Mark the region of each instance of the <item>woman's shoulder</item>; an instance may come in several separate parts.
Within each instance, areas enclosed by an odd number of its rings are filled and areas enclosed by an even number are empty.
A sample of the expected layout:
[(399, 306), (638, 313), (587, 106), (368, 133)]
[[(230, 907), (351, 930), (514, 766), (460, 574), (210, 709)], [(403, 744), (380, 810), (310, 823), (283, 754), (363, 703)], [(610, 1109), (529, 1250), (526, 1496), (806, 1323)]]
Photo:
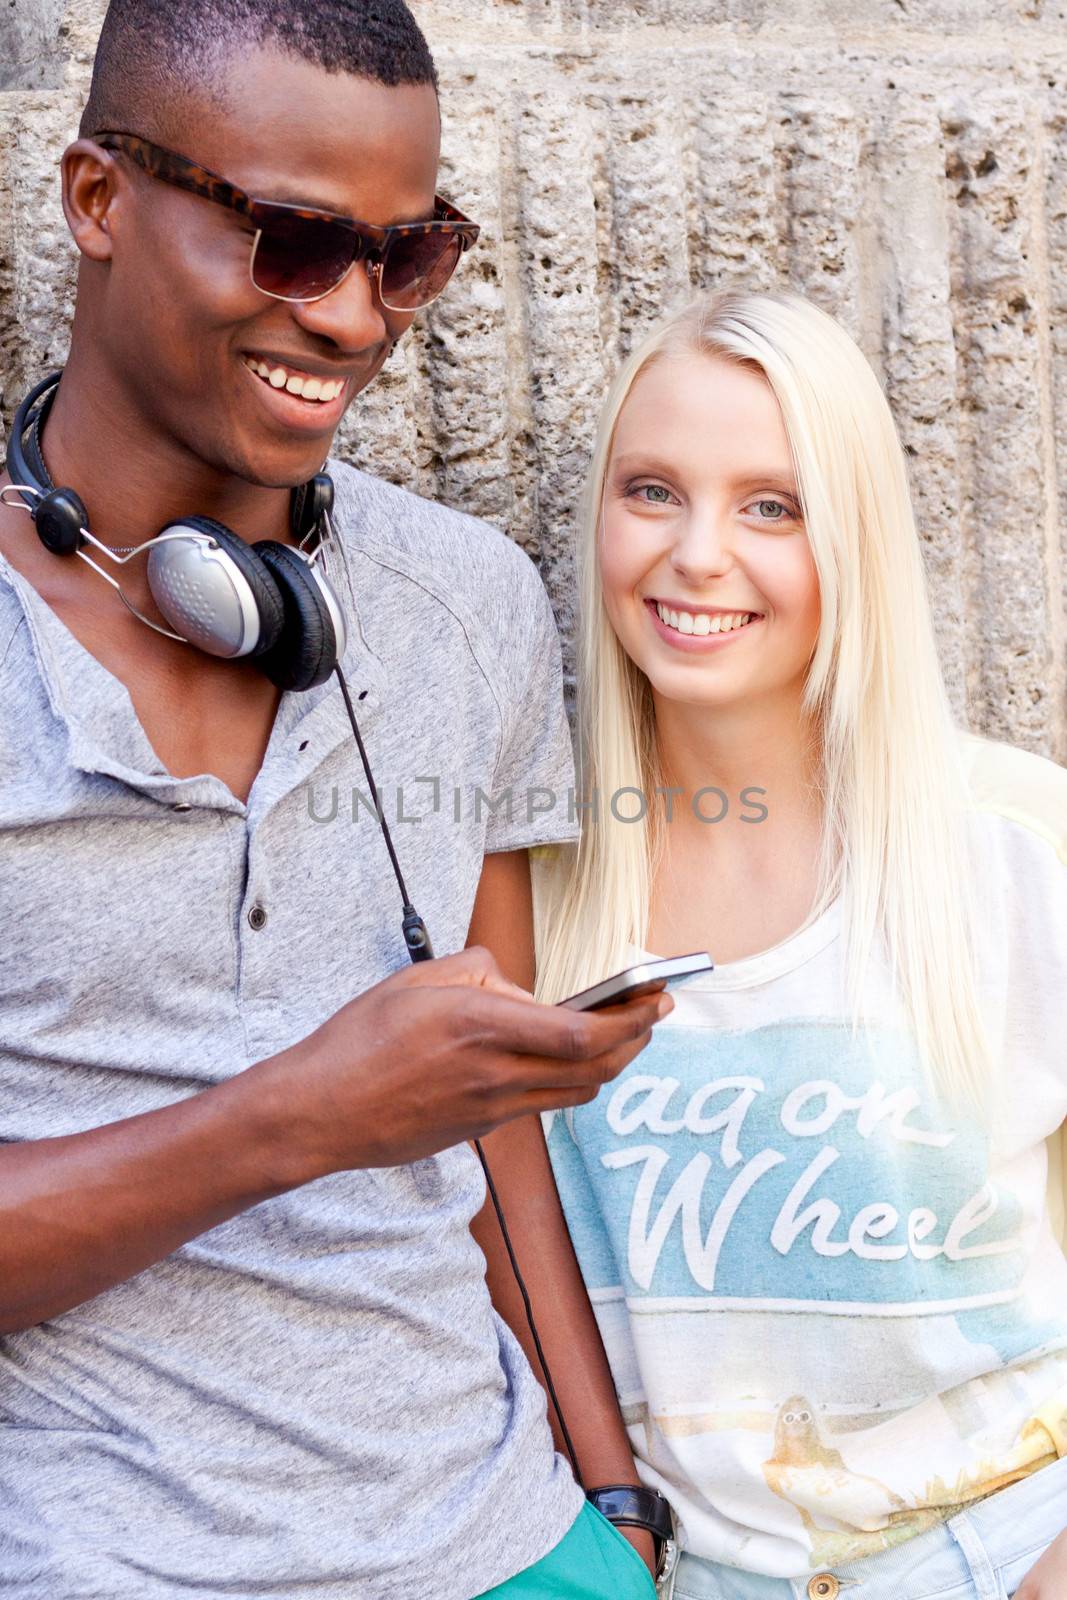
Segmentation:
[(1067, 769), (1047, 757), (1004, 743), (973, 734), (963, 734), (961, 738), (961, 749), (973, 807), (976, 812), (996, 815), (1020, 826), (1050, 845), (1062, 863), (1067, 866)]

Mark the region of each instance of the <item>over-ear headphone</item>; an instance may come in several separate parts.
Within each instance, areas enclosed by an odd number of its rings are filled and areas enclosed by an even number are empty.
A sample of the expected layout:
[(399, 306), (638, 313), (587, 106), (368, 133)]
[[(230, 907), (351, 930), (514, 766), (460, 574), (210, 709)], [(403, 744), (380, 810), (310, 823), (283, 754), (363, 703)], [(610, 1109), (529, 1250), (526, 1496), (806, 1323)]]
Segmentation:
[[(345, 652), (346, 628), (340, 601), (315, 556), (333, 504), (333, 481), (323, 472), (291, 492), (290, 529), (298, 548), (266, 539), (250, 545), (218, 521), (200, 515), (185, 516), (134, 548), (115, 552), (92, 536), (84, 503), (73, 489), (54, 485), (42, 455), (41, 434), (63, 373), (55, 372), (36, 385), (17, 408), (8, 448), (8, 470), (43, 544), (57, 556), (79, 555), (118, 590), (128, 608), (148, 625), (220, 658), (252, 657), (270, 680), (285, 690), (306, 690), (326, 681)], [(117, 565), (148, 549), (148, 583), (154, 602), (170, 627), (162, 629), (134, 607), (116, 583), (84, 550), (90, 544)]]

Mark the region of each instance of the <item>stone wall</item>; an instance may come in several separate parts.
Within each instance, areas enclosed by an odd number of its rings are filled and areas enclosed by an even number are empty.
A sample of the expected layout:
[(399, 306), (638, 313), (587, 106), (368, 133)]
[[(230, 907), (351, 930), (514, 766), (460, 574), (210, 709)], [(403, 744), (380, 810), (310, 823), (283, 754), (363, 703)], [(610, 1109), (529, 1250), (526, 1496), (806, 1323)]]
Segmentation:
[[(889, 394), (911, 464), (946, 674), (957, 710), (972, 726), (1067, 760), (1067, 0), (416, 0), (415, 9), (441, 64), (446, 121), (444, 189), (485, 225), (480, 247), (344, 424), (343, 451), (359, 464), (500, 523), (538, 559), (566, 635), (573, 625), (568, 549), (599, 396), (619, 356), (660, 309), (691, 290), (736, 281), (793, 284), (843, 320), (874, 362)], [(5, 419), (27, 377), (63, 357), (74, 263), (57, 201), (56, 159), (73, 131), (103, 6), (96, 0), (13, 0), (0, 19), (0, 362)]]

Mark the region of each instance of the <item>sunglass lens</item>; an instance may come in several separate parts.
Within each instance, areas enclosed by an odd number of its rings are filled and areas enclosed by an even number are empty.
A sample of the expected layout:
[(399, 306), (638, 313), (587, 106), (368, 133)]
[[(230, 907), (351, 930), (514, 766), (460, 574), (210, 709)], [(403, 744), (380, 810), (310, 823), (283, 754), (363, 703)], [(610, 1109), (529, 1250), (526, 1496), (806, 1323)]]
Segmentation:
[(260, 229), (253, 252), (251, 271), (253, 283), (266, 293), (292, 300), (310, 300), (324, 296), (340, 282), (351, 266), (357, 251), (357, 238), (350, 230), (328, 222), (300, 216), (276, 216)]
[(392, 310), (413, 310), (428, 304), (440, 294), (454, 271), (461, 253), (461, 242), (458, 235), (440, 230), (421, 234), (401, 235), (391, 241), (381, 269), (380, 292), (382, 302)]

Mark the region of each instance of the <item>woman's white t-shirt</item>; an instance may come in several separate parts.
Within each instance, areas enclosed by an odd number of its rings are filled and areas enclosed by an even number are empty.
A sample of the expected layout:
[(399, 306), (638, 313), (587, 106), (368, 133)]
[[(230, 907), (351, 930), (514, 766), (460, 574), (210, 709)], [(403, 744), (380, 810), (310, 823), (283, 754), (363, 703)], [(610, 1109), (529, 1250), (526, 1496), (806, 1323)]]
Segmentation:
[(679, 1517), (683, 1547), (705, 1558), (784, 1578), (868, 1556), (921, 1532), (961, 1506), (1067, 1453), (1067, 1263), (1055, 1232), (1063, 1212), (1047, 1203), (1048, 1155), (1067, 1116), (1067, 770), (1004, 745), (967, 739), (975, 807), (968, 819), (985, 908), (980, 950), (982, 999), (1006, 1091), (991, 1129), (965, 1119), (931, 1094), (884, 968), (871, 965), (865, 1032), (852, 1039), (844, 986), (840, 903), (796, 936), (759, 955), (727, 965), (677, 991), (676, 1009), (641, 1056), (590, 1104), (546, 1119), (552, 1165), (644, 1482), (665, 1492)]

